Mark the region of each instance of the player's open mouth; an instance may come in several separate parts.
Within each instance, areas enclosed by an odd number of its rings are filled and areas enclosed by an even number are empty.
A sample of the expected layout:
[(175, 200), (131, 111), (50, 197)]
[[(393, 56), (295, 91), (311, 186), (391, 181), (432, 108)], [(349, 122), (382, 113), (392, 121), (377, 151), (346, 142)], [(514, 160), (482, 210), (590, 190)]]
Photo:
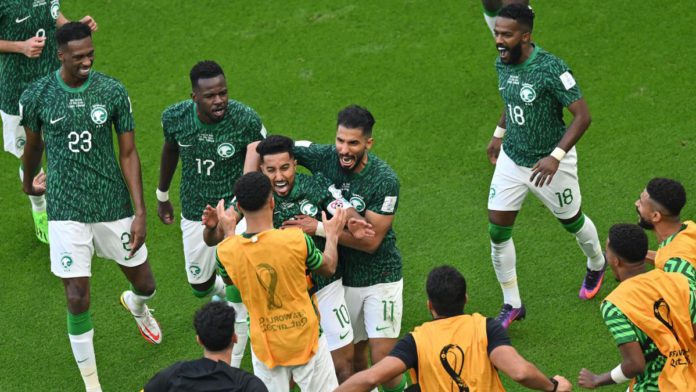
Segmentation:
[(343, 155), (339, 157), (340, 164), (344, 167), (350, 167), (354, 164), (355, 160), (356, 159), (352, 156), (343, 156)]
[(497, 46), (497, 50), (499, 51), (499, 56), (500, 54), (501, 59), (506, 59), (508, 56), (509, 55), (509, 51), (503, 46)]
[(91, 69), (91, 67), (80, 67), (78, 71), (81, 77), (87, 77), (88, 76)]
[(276, 193), (283, 195), (287, 193), (289, 190), (289, 182), (287, 181), (274, 181), (274, 186)]
[(221, 108), (214, 108), (212, 109), (212, 113), (216, 116), (221, 117), (223, 116), (225, 112), (225, 108), (223, 107), (219, 107)]

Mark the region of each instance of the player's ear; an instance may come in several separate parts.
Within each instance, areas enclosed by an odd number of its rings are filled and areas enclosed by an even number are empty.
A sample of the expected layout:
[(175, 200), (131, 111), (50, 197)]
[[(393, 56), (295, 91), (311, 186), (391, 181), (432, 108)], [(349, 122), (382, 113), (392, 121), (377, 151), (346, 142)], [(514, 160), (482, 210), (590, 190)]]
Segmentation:
[(368, 137), (366, 143), (366, 147), (368, 150), (371, 149), (371, 148), (373, 144), (373, 139), (372, 137)]
[(196, 335), (196, 340), (197, 344), (199, 344), (200, 346), (204, 346), (203, 345), (198, 335)]

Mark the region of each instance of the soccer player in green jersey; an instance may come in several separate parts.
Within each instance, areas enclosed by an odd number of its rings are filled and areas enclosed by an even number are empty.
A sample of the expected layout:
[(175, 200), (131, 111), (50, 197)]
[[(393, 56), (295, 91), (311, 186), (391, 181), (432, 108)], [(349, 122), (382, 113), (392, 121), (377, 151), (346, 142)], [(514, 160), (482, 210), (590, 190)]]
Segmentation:
[[(145, 303), (155, 295), (155, 282), (147, 257), (147, 250), (144, 244), (146, 233), (146, 214), (142, 191), (140, 162), (134, 139), (134, 124), (130, 101), (124, 86), (115, 79), (92, 70), (94, 51), (90, 29), (85, 24), (70, 22), (58, 29), (56, 35), (61, 68), (31, 84), (20, 97), (20, 111), (27, 138), (23, 160), (26, 172), (34, 174), (38, 171), (45, 145), (48, 169), (45, 181), (33, 180), (33, 176), (25, 176), (23, 183), (25, 193), (32, 195), (47, 194), (48, 229), (51, 240), (50, 247), (51, 270), (64, 284), (68, 310), (67, 319), (68, 333), (74, 356), (88, 391), (100, 391), (93, 342), (94, 329), (89, 311), (91, 264), (93, 253), (116, 262), (131, 284), (131, 289), (122, 293), (121, 302), (134, 317), (143, 337), (153, 343), (161, 343), (161, 330)], [(119, 147), (117, 164), (114, 154), (112, 126), (116, 133)]]
[[(314, 174), (320, 173), (331, 181), (335, 189), (373, 226), (374, 236), (358, 239), (345, 233), (340, 237), (339, 258), (342, 263), (346, 300), (354, 335), (355, 351), (354, 362), (355, 370), (360, 371), (368, 367), (368, 344), (373, 365), (387, 356), (394, 346), (400, 333), (402, 310), (402, 259), (396, 244), (396, 236), (391, 226), (398, 206), (399, 180), (390, 166), (369, 151), (373, 145), (372, 130), (375, 120), (371, 113), (363, 107), (352, 105), (341, 110), (338, 115), (335, 145), (321, 145), (301, 141), (296, 143), (295, 154), (299, 164), (307, 168)], [(404, 388), (405, 379), (399, 376), (383, 384), (384, 391), (399, 391)]]
[[(495, 167), (488, 201), (489, 223), (493, 265), (504, 295), (504, 302), (498, 318), (506, 329), (512, 321), (523, 319), (526, 313), (520, 297), (517, 281), (515, 248), (512, 239), (513, 224), (527, 194), (531, 192), (541, 200), (568, 232), (573, 234), (587, 259), (587, 271), (578, 296), (584, 300), (593, 298), (600, 289), (606, 266), (595, 226), (581, 210), (581, 197), (577, 171), (577, 155), (574, 147), (591, 122), (589, 110), (568, 66), (560, 59), (531, 43), (534, 13), (527, 5), (509, 5), (501, 10), (496, 20), (495, 39), (499, 57), (496, 62), (500, 91), (504, 104), (504, 110), (487, 150), (488, 158)], [(573, 114), (573, 121), (566, 127), (563, 120), (564, 106)]]
[[(312, 235), (318, 248), (323, 251), (325, 233), (320, 219), (323, 210), (333, 217), (337, 208), (344, 208), (347, 216), (347, 227), (352, 236), (359, 238), (374, 235), (370, 225), (358, 214), (348, 201), (343, 199), (341, 194), (332, 189), (328, 180), (319, 175), (296, 174), (297, 163), (294, 156), (292, 139), (278, 135), (272, 135), (257, 144), (254, 150), (259, 154), (261, 171), (272, 182), (274, 202), (273, 221), (274, 228), (300, 227), (306, 234)], [(328, 348), (331, 353), (338, 380), (342, 382), (353, 374), (353, 334), (345, 301), (340, 269), (330, 278), (315, 274), (311, 274), (314, 285), (312, 292), (316, 292), (323, 334), (327, 338)], [(210, 229), (205, 231), (204, 235), (208, 244), (215, 245), (223, 239), (223, 234), (217, 225), (217, 210), (208, 205), (204, 214), (203, 220)], [(236, 220), (241, 219), (241, 213), (237, 211)]]
[[(24, 129), (20, 124), (19, 107), (18, 103), (21, 94), (31, 82), (57, 69), (60, 65), (56, 53), (55, 30), (69, 21), (61, 13), (59, 0), (44, 0), (40, 1), (22, 0), (3, 0), (0, 4), (0, 117), (3, 127), (4, 149), (20, 159), (22, 158), (26, 138)], [(41, 242), (48, 243), (48, 233), (45, 196), (29, 196), (31, 204), (36, 236)], [(90, 27), (93, 32), (98, 26), (91, 16), (85, 16), (79, 21)], [(20, 181), (23, 177), (23, 170), (20, 165)]]
[[(201, 61), (190, 70), (190, 78), (192, 89), (191, 98), (168, 107), (162, 114), (164, 137), (161, 159), (159, 184), (157, 192), (159, 218), (165, 224), (171, 224), (175, 221), (173, 208), (168, 192), (179, 159), (182, 163), (180, 197), (182, 205), (181, 224), (186, 274), (194, 295), (200, 298), (211, 296), (226, 297), (226, 289), (222, 278), (216, 274), (215, 248), (207, 246), (203, 240), (204, 227), (201, 223), (201, 215), (207, 205), (215, 205), (220, 199), (233, 200), (232, 185), (243, 172), (248, 144), (266, 137), (266, 131), (258, 114), (248, 106), (228, 98), (228, 88), (223, 69), (214, 61)], [(238, 339), (231, 365), (237, 368), (241, 362), (247, 339), (247, 313), (241, 302), (234, 301), (238, 320), (237, 331)]]
[(495, 36), (495, 20), (498, 13), (502, 8), (508, 5), (513, 4), (519, 4), (528, 5), (530, 0), (481, 0), (484, 14), (484, 19), (492, 34)]
[[(615, 224), (609, 231), (606, 247), (607, 260), (615, 276), (621, 283), (601, 304), (602, 316), (618, 347), (623, 361), (613, 370), (597, 375), (584, 368), (579, 373), (578, 386), (591, 389), (605, 385), (624, 383), (633, 379), (630, 390), (638, 392), (677, 391), (693, 390), (693, 386), (696, 381), (696, 368), (692, 358), (696, 331), (696, 295), (683, 275), (675, 273), (666, 273), (657, 269), (646, 272), (644, 259), (648, 248), (648, 238), (642, 228), (634, 224)], [(662, 373), (672, 380), (663, 380)], [(686, 383), (679, 388), (679, 383)]]

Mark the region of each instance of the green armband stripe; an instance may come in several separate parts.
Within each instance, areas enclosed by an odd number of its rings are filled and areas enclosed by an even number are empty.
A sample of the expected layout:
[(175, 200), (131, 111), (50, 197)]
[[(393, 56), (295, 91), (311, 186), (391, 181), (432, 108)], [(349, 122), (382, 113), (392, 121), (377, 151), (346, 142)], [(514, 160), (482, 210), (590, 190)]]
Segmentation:
[(84, 312), (80, 314), (75, 315), (67, 311), (67, 321), (68, 333), (71, 335), (80, 335), (85, 333), (93, 329), (93, 325), (89, 311)]

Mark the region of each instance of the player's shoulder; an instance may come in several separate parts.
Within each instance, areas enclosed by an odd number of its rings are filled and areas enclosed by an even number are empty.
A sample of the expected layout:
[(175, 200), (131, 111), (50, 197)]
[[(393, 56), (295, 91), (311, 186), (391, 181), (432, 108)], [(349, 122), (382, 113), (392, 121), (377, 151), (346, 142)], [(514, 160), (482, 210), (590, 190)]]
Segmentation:
[(179, 119), (193, 113), (193, 102), (190, 98), (170, 105), (163, 110), (162, 119), (163, 121), (173, 119)]
[(373, 160), (372, 164), (374, 168), (373, 170), (377, 171), (380, 176), (380, 180), (392, 180), (398, 183), (399, 182), (397, 174), (394, 170), (387, 162), (373, 154), (370, 153), (369, 158)]
[(536, 56), (536, 60), (535, 62), (544, 68), (554, 72), (561, 71), (565, 71), (569, 69), (569, 67), (565, 61), (559, 57), (547, 51), (540, 47), (538, 47), (538, 51)]
[(237, 118), (243, 118), (260, 120), (260, 117), (256, 111), (249, 106), (239, 101), (232, 99), (228, 99), (228, 113), (232, 115), (232, 117)]
[(28, 99), (35, 99), (47, 96), (46, 92), (51, 89), (57, 88), (58, 86), (55, 73), (52, 72), (30, 83), (24, 91), (21, 96), (20, 102), (26, 101)]
[(118, 79), (109, 75), (96, 71), (91, 71), (91, 83), (98, 83), (111, 89), (115, 89), (125, 91), (125, 87), (123, 83)]

